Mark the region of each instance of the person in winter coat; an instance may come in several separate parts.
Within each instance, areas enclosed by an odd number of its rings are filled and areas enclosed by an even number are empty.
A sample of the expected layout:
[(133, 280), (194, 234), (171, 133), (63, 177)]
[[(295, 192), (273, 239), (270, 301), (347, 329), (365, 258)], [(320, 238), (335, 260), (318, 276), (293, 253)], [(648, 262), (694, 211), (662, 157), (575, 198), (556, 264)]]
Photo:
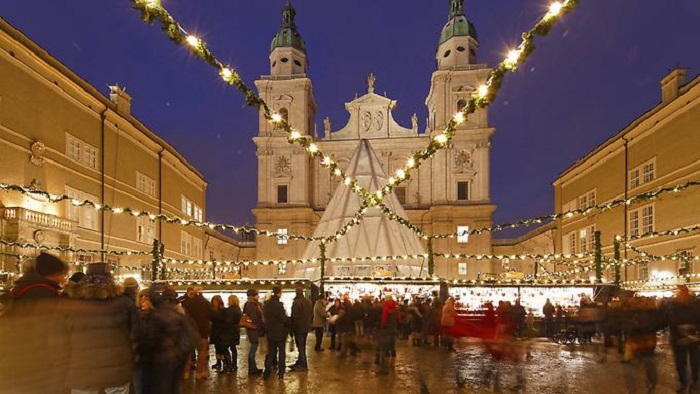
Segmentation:
[(316, 352), (320, 352), (324, 350), (322, 346), (323, 334), (325, 324), (328, 316), (328, 312), (326, 311), (327, 301), (325, 297), (321, 296), (314, 305), (313, 314), (313, 319), (312, 326), (315, 332), (316, 340), (314, 349)]
[[(201, 293), (201, 288), (197, 289), (193, 287), (188, 287), (186, 297), (182, 303), (182, 306), (188, 315), (192, 317), (196, 322), (199, 330), (200, 337), (200, 341), (197, 347), (196, 379), (202, 379), (208, 377), (207, 361), (209, 346), (209, 339), (213, 314), (210, 304)], [(183, 377), (185, 379), (189, 378), (192, 357), (188, 357)]]
[(383, 343), (385, 344), (384, 351), (385, 356), (396, 357), (396, 349), (395, 347), (399, 324), (402, 319), (398, 309), (398, 305), (391, 295), (387, 295), (383, 304), (382, 311), (380, 329), (383, 333), (384, 339)]
[(199, 332), (194, 321), (188, 316), (178, 311), (175, 291), (167, 286), (159, 292), (154, 285), (148, 291), (148, 295), (139, 295), (146, 300), (142, 301), (141, 325), (138, 349), (142, 372), (143, 393), (154, 394), (164, 394), (179, 393), (180, 379), (183, 373), (186, 359), (199, 342)]
[(359, 352), (359, 348), (357, 345), (354, 333), (354, 322), (352, 319), (351, 311), (353, 307), (348, 294), (343, 296), (343, 300), (340, 304), (340, 309), (338, 315), (338, 319), (336, 323), (336, 327), (342, 338), (342, 343), (343, 345), (340, 350), (340, 357), (346, 357), (349, 350), (352, 356), (356, 356)]
[(223, 308), (219, 310), (218, 317), (222, 322), (222, 327), (219, 338), (219, 342), (223, 356), (223, 364), (222, 373), (231, 373), (237, 370), (237, 362), (238, 358), (237, 347), (240, 342), (240, 320), (242, 316), (242, 312), (240, 306), (240, 302), (237, 296), (231, 295), (228, 299), (228, 308)]
[(429, 336), (432, 330), (432, 317), (431, 319), (432, 300), (428, 297), (421, 305), (420, 312), (423, 317), (421, 332), (422, 343), (425, 345), (429, 345)]
[(553, 304), (551, 303), (549, 298), (547, 298), (543, 310), (545, 329), (545, 337), (551, 337), (554, 333), (554, 320), (555, 308)]
[(441, 320), (442, 331), (444, 340), (444, 344), (445, 348), (449, 351), (455, 351), (454, 346), (454, 338), (452, 333), (455, 325), (457, 314), (454, 303), (455, 303), (453, 298), (449, 297), (446, 301), (442, 311)]
[(329, 320), (329, 331), (331, 338), (331, 343), (330, 350), (333, 351), (341, 349), (342, 334), (339, 334), (338, 329), (338, 320), (340, 319), (341, 307), (341, 300), (337, 298), (333, 300), (333, 305), (329, 308), (328, 313), (330, 317)]
[(131, 299), (124, 295), (121, 287), (114, 283), (107, 264), (95, 263), (87, 266), (87, 275), (76, 284), (68, 284), (65, 289), (66, 298), (61, 303), (58, 313), (62, 316), (61, 323), (57, 327), (57, 332), (66, 342), (67, 349), (65, 363), (67, 367), (65, 387), (72, 389), (74, 394), (81, 393), (99, 393), (101, 389), (109, 393), (128, 393), (134, 365), (134, 350), (138, 337), (139, 318), (135, 303)]
[(214, 345), (216, 358), (216, 362), (212, 365), (212, 369), (216, 370), (219, 373), (223, 372), (224, 366), (224, 350), (221, 341), (221, 336), (225, 328), (225, 310), (226, 308), (220, 295), (216, 295), (211, 299), (212, 319), (211, 328), (210, 332), (209, 343)]
[(250, 345), (248, 356), (248, 376), (262, 375), (263, 370), (258, 368), (256, 362), (256, 354), (258, 349), (260, 338), (260, 333), (266, 329), (263, 320), (262, 308), (259, 303), (259, 292), (255, 289), (247, 289), (247, 300), (244, 306), (243, 311), (244, 315), (250, 318), (257, 327), (256, 329), (246, 328), (247, 335)]
[[(693, 296), (685, 285), (680, 285), (674, 292), (674, 298), (665, 306), (664, 317), (670, 329), (669, 340), (673, 354), (680, 385), (678, 392), (684, 392), (691, 384), (700, 384), (700, 347), (699, 349), (700, 339), (696, 333), (700, 328), (700, 303), (697, 298)], [(692, 381), (688, 380), (686, 367), (689, 361)]]
[(263, 312), (266, 326), (266, 334), (268, 338), (269, 349), (265, 361), (265, 369), (263, 373), (263, 378), (268, 379), (272, 372), (273, 358), (277, 357), (277, 375), (278, 379), (283, 379), (286, 367), (285, 360), (286, 355), (285, 350), (286, 339), (289, 334), (291, 326), (291, 320), (287, 315), (283, 305), (280, 299), (282, 291), (279, 286), (273, 286), (271, 299), (265, 303)]
[(420, 346), (422, 341), (421, 336), (423, 317), (420, 311), (420, 301), (416, 297), (410, 305), (408, 311), (411, 317), (410, 321), (412, 342), (412, 346)]
[(292, 321), (294, 340), (299, 353), (297, 361), (290, 368), (294, 371), (308, 371), (308, 366), (306, 351), (306, 345), (308, 333), (312, 329), (313, 317), (313, 310), (311, 301), (304, 297), (303, 288), (296, 288), (296, 296), (292, 305), (291, 321)]
[(8, 304), (0, 315), (0, 347), (4, 353), (0, 360), (0, 392), (25, 393), (63, 393), (63, 375), (61, 353), (55, 346), (56, 341), (50, 341), (58, 316), (56, 312), (60, 299), (61, 286), (65, 283), (69, 266), (55, 256), (42, 252), (35, 260), (31, 269), (25, 272), (15, 283), (8, 297)]

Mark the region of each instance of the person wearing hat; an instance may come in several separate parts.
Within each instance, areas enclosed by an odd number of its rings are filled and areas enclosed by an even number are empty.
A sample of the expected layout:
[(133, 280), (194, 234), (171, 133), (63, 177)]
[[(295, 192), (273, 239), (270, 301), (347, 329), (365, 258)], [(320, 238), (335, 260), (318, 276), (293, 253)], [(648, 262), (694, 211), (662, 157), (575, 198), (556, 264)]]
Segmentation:
[(62, 393), (63, 377), (61, 368), (62, 360), (57, 356), (63, 353), (60, 346), (53, 346), (61, 341), (49, 341), (53, 337), (57, 316), (57, 306), (61, 300), (60, 295), (61, 287), (66, 280), (68, 265), (54, 255), (42, 252), (38, 255), (29, 269), (15, 283), (11, 291), (8, 304), (2, 314), (0, 325), (0, 347), (3, 351), (3, 355), (0, 359), (0, 393)]
[(137, 301), (137, 297), (139, 290), (139, 286), (138, 282), (135, 278), (131, 277), (124, 278), (123, 285), (124, 295), (128, 297), (134, 301), (134, 303), (138, 305)]
[(199, 343), (199, 331), (196, 324), (192, 318), (177, 310), (177, 293), (169, 286), (162, 287), (158, 284), (154, 284), (148, 290), (148, 297), (152, 302), (152, 308), (146, 313), (142, 314), (142, 326), (140, 330), (139, 345), (139, 354), (142, 367), (142, 392), (150, 394), (164, 394), (179, 393), (181, 380), (186, 360)]
[(65, 283), (69, 269), (68, 265), (56, 256), (42, 252), (36, 258), (34, 266), (34, 270), (29, 271), (16, 281), (11, 293), (14, 299), (27, 299), (50, 298), (59, 296), (61, 288)]
[(243, 309), (243, 314), (252, 320), (252, 321), (257, 327), (256, 329), (246, 328), (247, 335), (250, 345), (248, 356), (248, 375), (251, 376), (260, 375), (264, 372), (256, 366), (256, 355), (260, 341), (261, 334), (265, 329), (261, 307), (259, 301), (259, 294), (257, 290), (252, 288), (247, 290), (247, 299)]
[(286, 367), (285, 361), (286, 357), (285, 344), (291, 328), (291, 320), (287, 315), (283, 305), (280, 299), (282, 291), (280, 286), (275, 285), (272, 289), (272, 297), (264, 304), (264, 317), (266, 333), (268, 340), (269, 346), (267, 355), (265, 359), (265, 369), (263, 373), (263, 378), (266, 379), (271, 375), (272, 369), (273, 359), (277, 357), (277, 375), (278, 379), (283, 379)]
[(122, 288), (114, 282), (108, 265), (104, 263), (88, 264), (86, 275), (79, 283), (66, 285), (64, 298), (60, 307), (61, 321), (56, 327), (60, 334), (64, 335), (68, 349), (64, 362), (67, 367), (65, 386), (75, 392), (96, 394), (102, 390), (113, 393), (128, 393), (134, 366), (134, 351), (138, 333), (139, 318), (135, 303), (123, 294)]
[(296, 291), (296, 296), (293, 302), (291, 317), (292, 324), (295, 343), (299, 353), (297, 361), (290, 367), (292, 371), (308, 371), (308, 366), (306, 352), (306, 345), (308, 334), (312, 329), (313, 317), (313, 307), (311, 301), (304, 296), (303, 288), (297, 286)]

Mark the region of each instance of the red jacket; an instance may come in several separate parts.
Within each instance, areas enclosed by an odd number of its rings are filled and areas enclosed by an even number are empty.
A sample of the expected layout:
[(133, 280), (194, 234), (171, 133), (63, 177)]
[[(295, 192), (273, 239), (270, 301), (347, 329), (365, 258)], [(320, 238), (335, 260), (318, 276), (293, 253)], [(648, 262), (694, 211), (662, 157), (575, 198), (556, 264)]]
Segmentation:
[(386, 326), (388, 322), (388, 318), (390, 313), (395, 312), (396, 314), (396, 322), (401, 322), (401, 317), (397, 307), (399, 305), (393, 300), (386, 300), (384, 304), (382, 311), (381, 325)]

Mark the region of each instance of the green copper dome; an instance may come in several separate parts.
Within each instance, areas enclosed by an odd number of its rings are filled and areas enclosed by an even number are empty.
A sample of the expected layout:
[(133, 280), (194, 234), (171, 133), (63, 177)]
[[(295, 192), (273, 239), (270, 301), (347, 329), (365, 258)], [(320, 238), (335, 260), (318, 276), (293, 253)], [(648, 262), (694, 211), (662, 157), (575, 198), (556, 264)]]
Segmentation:
[(305, 44), (295, 25), (295, 17), (296, 13), (289, 0), (282, 11), (283, 19), (280, 31), (273, 37), (270, 48), (271, 51), (278, 47), (292, 47), (305, 52)]
[(464, 13), (463, 0), (449, 0), (450, 6), (450, 11), (449, 20), (443, 29), (441, 33), (439, 45), (456, 36), (469, 36), (478, 41), (478, 38), (476, 30), (473, 24), (468, 21)]

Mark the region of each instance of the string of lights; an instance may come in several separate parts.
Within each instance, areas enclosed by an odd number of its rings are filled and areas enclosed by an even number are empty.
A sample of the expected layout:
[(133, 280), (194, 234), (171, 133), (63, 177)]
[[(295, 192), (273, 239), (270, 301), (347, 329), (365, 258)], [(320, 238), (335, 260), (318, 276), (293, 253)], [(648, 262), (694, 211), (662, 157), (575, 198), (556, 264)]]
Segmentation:
[(26, 243), (11, 241), (0, 239), (0, 244), (11, 247), (28, 248), (61, 252), (67, 252), (89, 254), (98, 254), (121, 255), (150, 255), (152, 252), (136, 251), (120, 251), (96, 249), (87, 249), (67, 247), (51, 246), (32, 243)]
[(0, 190), (7, 191), (14, 191), (22, 193), (23, 195), (40, 196), (48, 202), (57, 203), (64, 201), (68, 201), (73, 206), (90, 208), (99, 211), (103, 211), (110, 212), (114, 214), (126, 214), (135, 217), (147, 217), (153, 221), (158, 220), (173, 224), (178, 224), (184, 226), (194, 226), (200, 228), (206, 227), (213, 229), (229, 230), (238, 233), (255, 233), (256, 235), (294, 240), (317, 241), (324, 239), (331, 241), (339, 238), (346, 234), (349, 229), (361, 222), (363, 216), (367, 210), (366, 205), (362, 206), (349, 222), (342, 227), (333, 235), (326, 237), (320, 237), (316, 238), (308, 236), (295, 234), (283, 234), (266, 230), (261, 230), (251, 226), (238, 226), (229, 224), (215, 223), (182, 218), (177, 216), (170, 216), (163, 214), (156, 214), (143, 210), (139, 210), (127, 207), (119, 207), (102, 204), (87, 200), (78, 200), (65, 195), (57, 195), (45, 191), (32, 188), (27, 188), (21, 185), (0, 183)]
[(140, 11), (142, 20), (150, 25), (157, 20), (168, 37), (177, 45), (187, 45), (192, 53), (216, 69), (224, 82), (235, 87), (240, 92), (245, 95), (247, 105), (254, 107), (261, 111), (266, 119), (287, 133), (289, 142), (301, 145), (311, 157), (318, 158), (321, 166), (328, 168), (332, 176), (342, 179), (344, 183), (361, 196), (368, 206), (375, 206), (398, 185), (407, 179), (411, 170), (418, 167), (425, 160), (431, 157), (439, 150), (447, 146), (456, 132), (458, 125), (466, 121), (468, 115), (473, 113), (479, 108), (486, 108), (495, 98), (501, 86), (506, 72), (515, 70), (519, 64), (524, 63), (534, 49), (534, 37), (547, 35), (557, 20), (572, 11), (579, 0), (566, 0), (562, 3), (557, 1), (551, 4), (546, 14), (528, 31), (522, 34), (522, 41), (518, 48), (509, 51), (506, 57), (489, 75), (484, 85), (480, 86), (472, 96), (469, 101), (452, 119), (441, 134), (436, 135), (425, 149), (415, 152), (407, 161), (404, 167), (396, 171), (395, 177), (391, 177), (386, 185), (373, 193), (360, 186), (357, 179), (347, 176), (330, 155), (324, 154), (316, 143), (291, 127), (281, 115), (272, 111), (268, 104), (246, 85), (235, 70), (219, 61), (208, 48), (205, 41), (187, 32), (170, 14), (163, 6), (159, 0), (131, 0), (134, 9)]
[[(152, 220), (160, 220), (170, 223), (175, 223), (185, 226), (208, 227), (212, 229), (230, 230), (239, 233), (247, 233), (252, 232), (258, 235), (296, 240), (332, 242), (341, 238), (354, 226), (360, 223), (368, 209), (366, 201), (350, 220), (334, 234), (326, 237), (315, 237), (293, 234), (282, 234), (270, 231), (257, 229), (251, 226), (237, 226), (229, 224), (221, 224), (185, 219), (176, 216), (172, 217), (161, 214), (156, 214), (127, 207), (114, 207), (93, 202), (89, 200), (77, 200), (65, 195), (57, 195), (41, 190), (24, 187), (20, 185), (0, 183), (0, 190), (9, 191), (16, 191), (26, 195), (39, 195), (51, 202), (69, 201), (72, 205), (108, 211), (117, 214), (126, 213), (136, 217), (147, 216)], [(628, 199), (618, 199), (605, 203), (551, 215), (542, 216), (494, 226), (471, 229), (467, 232), (443, 234), (427, 235), (419, 228), (407, 219), (400, 216), (384, 204), (380, 203), (376, 205), (390, 220), (394, 220), (410, 229), (424, 239), (436, 239), (455, 238), (459, 236), (478, 234), (531, 225), (564, 218), (572, 218), (579, 215), (586, 215), (596, 210), (602, 212), (623, 205), (630, 205), (636, 202), (654, 200), (668, 193), (678, 193), (692, 187), (700, 186), (700, 180), (693, 180), (685, 183), (638, 194)], [(628, 237), (628, 240), (659, 236), (677, 235), (692, 232), (699, 230), (700, 226), (689, 228), (684, 228), (660, 232), (655, 232)], [(617, 240), (623, 240), (620, 235)]]

